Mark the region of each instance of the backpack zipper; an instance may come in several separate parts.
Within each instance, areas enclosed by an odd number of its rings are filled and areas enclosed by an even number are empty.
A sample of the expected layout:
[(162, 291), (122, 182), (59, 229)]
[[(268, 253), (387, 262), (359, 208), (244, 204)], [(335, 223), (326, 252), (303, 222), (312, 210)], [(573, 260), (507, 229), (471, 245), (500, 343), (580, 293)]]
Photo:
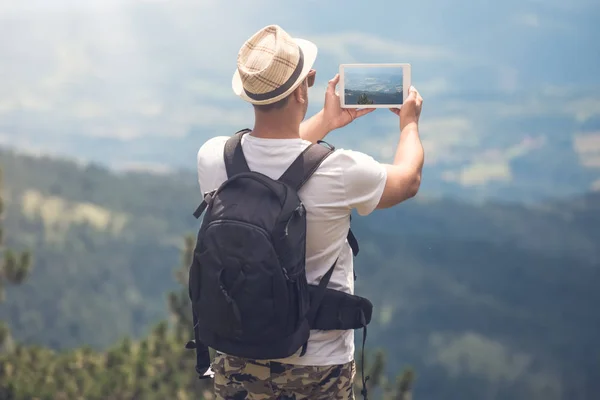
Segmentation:
[(248, 178), (258, 182), (272, 191), (276, 193), (278, 189), (277, 186), (279, 184), (283, 185), (283, 183), (276, 180), (274, 181), (270, 178), (265, 175), (255, 171), (248, 172), (244, 172), (233, 176), (229, 178), (224, 182), (220, 186), (213, 195), (214, 198), (217, 195), (228, 185), (233, 181), (240, 178)]
[(271, 236), (268, 231), (261, 227), (247, 222), (238, 220), (230, 219), (220, 219), (209, 222), (206, 227), (205, 231), (211, 227), (215, 225), (224, 224), (236, 224), (241, 225), (255, 229), (262, 233), (269, 241), (272, 241)]
[(300, 203), (292, 213), (292, 214), (288, 220), (287, 221), (285, 226), (284, 231), (286, 238), (288, 235), (288, 231), (289, 225), (293, 218), (294, 218), (295, 214), (298, 214), (298, 216), (302, 216), (304, 213), (304, 207), (302, 202), (300, 202)]

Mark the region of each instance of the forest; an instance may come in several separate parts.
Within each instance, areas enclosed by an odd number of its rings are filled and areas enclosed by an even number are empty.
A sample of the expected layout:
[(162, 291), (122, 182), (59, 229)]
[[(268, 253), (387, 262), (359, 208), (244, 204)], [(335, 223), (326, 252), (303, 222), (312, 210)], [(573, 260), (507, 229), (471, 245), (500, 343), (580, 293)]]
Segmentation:
[[(600, 246), (600, 193), (591, 193), (574, 198), (548, 201), (531, 206), (501, 203), (470, 204), (449, 199), (420, 196), (394, 209), (375, 212), (372, 216), (353, 219), (353, 227), (362, 247), (356, 262), (356, 292), (371, 299), (376, 309), (367, 340), (370, 398), (395, 399), (589, 399), (600, 390), (597, 378), (600, 371), (600, 315), (596, 308), (600, 301)], [(3, 209), (2, 283), (4, 300), (0, 307), (2, 349), (0, 355), (0, 399), (182, 399), (211, 398), (210, 388), (194, 374), (194, 355), (183, 347), (191, 335), (185, 277), (197, 222), (192, 215), (200, 196), (194, 174), (184, 170), (174, 174), (116, 173), (96, 165), (81, 165), (69, 160), (24, 155), (0, 149)], [(363, 337), (356, 331), (357, 345)]]

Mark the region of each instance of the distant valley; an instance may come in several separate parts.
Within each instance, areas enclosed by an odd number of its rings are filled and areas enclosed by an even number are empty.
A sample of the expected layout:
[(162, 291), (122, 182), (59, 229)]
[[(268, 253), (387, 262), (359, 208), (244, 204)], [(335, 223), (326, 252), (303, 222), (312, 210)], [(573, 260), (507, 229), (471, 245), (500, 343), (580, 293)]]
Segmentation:
[[(500, 393), (501, 398), (559, 400), (570, 394), (583, 400), (599, 390), (594, 371), (600, 371), (600, 353), (595, 350), (600, 336), (599, 293), (596, 286), (600, 278), (600, 194), (592, 193), (559, 201), (545, 202), (532, 206), (487, 203), (476, 205), (423, 194), (401, 206), (352, 221), (362, 248), (357, 260), (356, 291), (374, 301), (376, 315), (369, 329), (368, 350), (385, 349), (390, 371), (398, 371), (405, 363), (415, 366), (418, 376), (415, 397), (439, 400), (482, 398), (481, 393)], [(59, 348), (69, 348), (86, 344), (103, 349), (127, 334), (142, 337), (155, 322), (166, 317), (166, 293), (177, 287), (173, 271), (179, 264), (184, 234), (194, 234), (198, 222), (191, 215), (200, 196), (193, 175), (155, 175), (144, 173), (114, 173), (96, 165), (78, 166), (69, 160), (25, 156), (2, 150), (0, 158), (5, 178), (7, 244), (34, 250), (35, 266), (31, 278), (20, 288), (7, 287), (7, 301), (0, 306), (0, 319), (8, 321), (17, 340)]]
[(346, 104), (363, 104), (367, 106), (370, 104), (403, 104), (403, 76), (394, 72), (388, 72), (381, 68), (371, 74), (369, 69), (359, 70), (357, 71), (352, 68), (347, 68), (344, 77), (344, 96)]

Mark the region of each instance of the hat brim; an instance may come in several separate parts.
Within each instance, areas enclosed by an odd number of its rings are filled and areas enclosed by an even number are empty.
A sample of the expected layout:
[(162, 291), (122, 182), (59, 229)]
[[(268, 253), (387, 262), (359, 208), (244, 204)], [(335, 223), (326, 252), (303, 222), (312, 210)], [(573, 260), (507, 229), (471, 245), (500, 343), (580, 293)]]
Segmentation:
[(293, 39), (302, 50), (304, 57), (304, 62), (302, 70), (296, 81), (287, 91), (273, 98), (257, 101), (259, 100), (254, 100), (247, 96), (244, 90), (242, 81), (238, 70), (235, 70), (232, 81), (232, 87), (235, 94), (248, 102), (257, 105), (271, 104), (280, 100), (286, 97), (294, 91), (303, 81), (307, 76), (313, 66), (317, 56), (318, 50), (317, 46), (313, 43), (307, 40), (296, 38)]

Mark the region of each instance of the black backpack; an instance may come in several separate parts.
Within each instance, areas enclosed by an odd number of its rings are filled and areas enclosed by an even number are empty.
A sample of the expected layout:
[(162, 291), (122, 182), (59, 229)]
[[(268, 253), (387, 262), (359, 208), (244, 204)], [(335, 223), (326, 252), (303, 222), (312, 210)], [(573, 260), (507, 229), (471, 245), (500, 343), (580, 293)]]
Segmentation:
[[(250, 359), (277, 359), (289, 357), (302, 348), (301, 357), (305, 352), (311, 329), (365, 329), (363, 336), (363, 348), (367, 325), (371, 320), (372, 305), (367, 299), (326, 288), (338, 260), (330, 267), (317, 286), (308, 285), (305, 270), (306, 238), (306, 210), (298, 195), (299, 191), (321, 164), (335, 149), (322, 143), (309, 145), (296, 159), (277, 181), (260, 173), (249, 170), (242, 151), (241, 137), (250, 131), (246, 129), (237, 133), (225, 143), (224, 158), (228, 179), (216, 189), (206, 193), (203, 201), (194, 214), (197, 219), (206, 211), (200, 228), (189, 274), (189, 293), (193, 310), (195, 340), (188, 343), (187, 347), (196, 349), (197, 357), (196, 370), (203, 378), (210, 364), (207, 347), (227, 354)], [(358, 243), (350, 230), (348, 240), (355, 256), (358, 252)]]

